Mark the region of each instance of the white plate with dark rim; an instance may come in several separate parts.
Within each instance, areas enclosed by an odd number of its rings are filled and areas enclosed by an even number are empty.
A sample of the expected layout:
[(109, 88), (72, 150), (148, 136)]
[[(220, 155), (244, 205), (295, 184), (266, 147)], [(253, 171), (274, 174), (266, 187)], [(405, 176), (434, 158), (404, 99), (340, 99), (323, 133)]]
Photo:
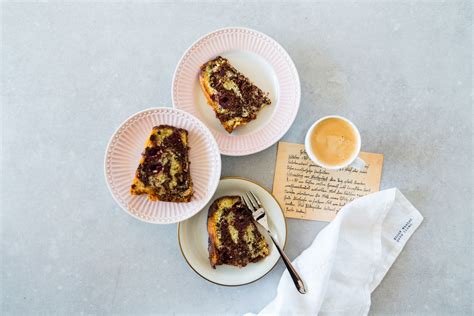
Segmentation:
[[(148, 109), (137, 113), (128, 118), (116, 131), (111, 138), (107, 148), (104, 162), (106, 182), (112, 195), (116, 201), (127, 213), (140, 220), (156, 224), (164, 224), (175, 223), (186, 219), (194, 215), (206, 205), (213, 195), (218, 185), (221, 171), (221, 157), (214, 138), (205, 125), (192, 115), (180, 110), (162, 107)], [(145, 142), (153, 127), (161, 124), (165, 124), (186, 129), (188, 133), (190, 169), (194, 192), (191, 202), (179, 203), (156, 201), (149, 201), (145, 195), (135, 196), (130, 195), (130, 187), (143, 150)]]
[(284, 246), (286, 242), (287, 232), (286, 221), (281, 207), (274, 196), (266, 189), (253, 181), (237, 177), (225, 177), (220, 180), (219, 185), (214, 195), (207, 205), (197, 214), (191, 218), (178, 224), (178, 238), (179, 244), (182, 254), (189, 265), (195, 272), (208, 281), (221, 285), (230, 286), (237, 286), (247, 284), (255, 281), (261, 278), (269, 272), (276, 264), (280, 256), (277, 250), (270, 240), (267, 240), (270, 248), (270, 255), (258, 262), (254, 263), (249, 263), (247, 266), (240, 268), (228, 265), (220, 265), (213, 269), (210, 264), (209, 260), (208, 245), (207, 218), (208, 210), (213, 201), (221, 196), (230, 195), (241, 195), (250, 190), (258, 195), (267, 213), (269, 226), (272, 232), (277, 238), (280, 245)]
[[(239, 27), (233, 27), (216, 30), (202, 37), (193, 44), (185, 53), (178, 64), (174, 75), (172, 87), (172, 98), (174, 107), (193, 114), (206, 124), (215, 137), (222, 155), (239, 156), (252, 154), (263, 150), (274, 144), (288, 131), (295, 119), (299, 108), (301, 94), (300, 89), (300, 82), (297, 70), (289, 55), (282, 46), (273, 39), (262, 33), (251, 29)], [(228, 134), (217, 119), (213, 110), (208, 104), (199, 84), (198, 74), (201, 65), (220, 55), (226, 58), (242, 73), (264, 91), (269, 93), (272, 104), (264, 108), (257, 114), (257, 118), (246, 125), (237, 128), (232, 134)]]

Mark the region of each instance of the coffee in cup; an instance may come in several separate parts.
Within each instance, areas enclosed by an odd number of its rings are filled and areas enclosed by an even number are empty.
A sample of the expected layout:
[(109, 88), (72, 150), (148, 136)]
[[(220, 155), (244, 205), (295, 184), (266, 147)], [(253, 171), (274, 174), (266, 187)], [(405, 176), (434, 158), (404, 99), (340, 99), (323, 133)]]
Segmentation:
[(365, 163), (357, 157), (360, 151), (361, 143), (360, 133), (354, 124), (347, 119), (339, 116), (327, 116), (315, 122), (307, 132), (305, 143), (305, 148), (310, 159), (320, 166), (329, 169), (338, 169), (346, 167), (350, 165), (358, 169), (364, 168)]

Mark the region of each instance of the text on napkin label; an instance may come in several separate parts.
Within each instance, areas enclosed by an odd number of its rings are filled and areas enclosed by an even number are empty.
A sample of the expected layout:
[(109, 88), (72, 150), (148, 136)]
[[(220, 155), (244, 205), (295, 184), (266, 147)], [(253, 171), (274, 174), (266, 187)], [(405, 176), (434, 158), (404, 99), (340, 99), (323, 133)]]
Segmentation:
[(411, 217), (401, 228), (396, 234), (393, 238), (396, 242), (400, 242), (400, 241), (403, 237), (409, 230), (413, 225), (413, 220)]

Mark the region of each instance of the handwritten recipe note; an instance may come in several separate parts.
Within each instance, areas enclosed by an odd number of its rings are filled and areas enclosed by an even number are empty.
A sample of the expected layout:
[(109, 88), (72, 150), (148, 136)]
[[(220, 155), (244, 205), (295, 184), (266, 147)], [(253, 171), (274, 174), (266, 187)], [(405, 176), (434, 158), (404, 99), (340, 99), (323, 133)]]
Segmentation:
[(328, 170), (314, 164), (307, 155), (303, 145), (283, 142), (279, 142), (278, 147), (276, 166), (273, 188), (273, 193), (284, 209), (286, 217), (302, 219), (325, 221), (331, 221), (344, 205), (357, 198), (379, 190), (383, 160), (383, 154), (361, 152), (359, 156), (368, 164), (363, 171), (348, 167), (340, 170)]

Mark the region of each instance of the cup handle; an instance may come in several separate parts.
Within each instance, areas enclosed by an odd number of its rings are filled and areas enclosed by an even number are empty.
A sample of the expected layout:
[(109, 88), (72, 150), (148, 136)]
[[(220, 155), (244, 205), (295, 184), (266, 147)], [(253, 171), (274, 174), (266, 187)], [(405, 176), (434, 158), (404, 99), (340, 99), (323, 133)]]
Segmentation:
[(363, 170), (366, 166), (367, 165), (365, 161), (358, 157), (348, 166), (357, 170)]

